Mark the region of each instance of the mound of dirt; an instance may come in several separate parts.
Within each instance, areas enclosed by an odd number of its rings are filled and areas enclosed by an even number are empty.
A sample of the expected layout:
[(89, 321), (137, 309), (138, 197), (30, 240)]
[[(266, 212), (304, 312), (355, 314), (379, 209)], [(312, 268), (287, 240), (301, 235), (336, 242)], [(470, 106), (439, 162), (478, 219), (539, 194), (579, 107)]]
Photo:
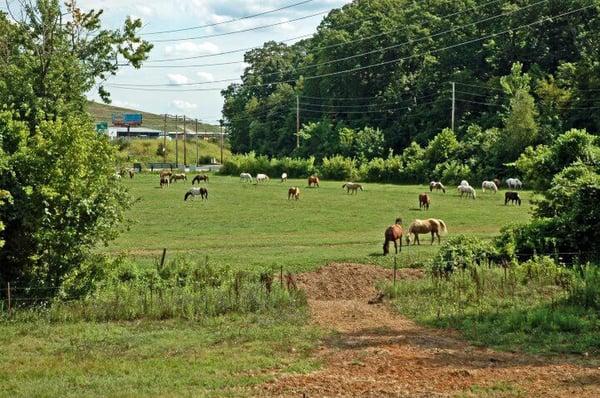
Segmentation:
[[(314, 272), (300, 274), (296, 276), (296, 281), (299, 288), (305, 291), (309, 300), (343, 300), (364, 299), (365, 301), (374, 297), (377, 293), (377, 284), (382, 281), (393, 279), (393, 271), (376, 266), (347, 263), (335, 263), (321, 268)], [(423, 274), (422, 270), (410, 269), (399, 269), (397, 272), (397, 279), (412, 279), (421, 278)]]

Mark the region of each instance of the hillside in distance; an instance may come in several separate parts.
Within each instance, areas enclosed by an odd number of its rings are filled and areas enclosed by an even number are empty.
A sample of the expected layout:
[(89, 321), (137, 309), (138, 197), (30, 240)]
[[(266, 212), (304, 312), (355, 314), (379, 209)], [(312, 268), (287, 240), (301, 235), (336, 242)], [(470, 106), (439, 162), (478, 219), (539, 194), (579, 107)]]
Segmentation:
[[(115, 113), (141, 113), (143, 116), (143, 126), (150, 129), (163, 130), (164, 126), (164, 115), (155, 114), (147, 112), (125, 108), (89, 101), (88, 104), (88, 111), (93, 117), (95, 122), (108, 122), (111, 126), (112, 114)], [(174, 118), (169, 118), (167, 122), (167, 131), (183, 131), (183, 121), (179, 119), (176, 123)], [(198, 130), (205, 132), (218, 132), (221, 127), (205, 123), (199, 122), (198, 125)], [(193, 121), (186, 125), (188, 131), (193, 130), (195, 127)]]

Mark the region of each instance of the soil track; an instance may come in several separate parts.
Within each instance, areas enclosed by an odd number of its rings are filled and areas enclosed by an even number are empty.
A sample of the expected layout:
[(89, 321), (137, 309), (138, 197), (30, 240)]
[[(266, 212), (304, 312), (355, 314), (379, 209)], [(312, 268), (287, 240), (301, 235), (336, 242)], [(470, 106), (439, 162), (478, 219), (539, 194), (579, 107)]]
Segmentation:
[[(411, 321), (392, 313), (385, 303), (372, 305), (366, 303), (377, 294), (375, 286), (377, 281), (391, 277), (391, 271), (372, 266), (353, 264), (333, 264), (315, 272), (299, 275), (297, 279), (298, 286), (307, 292), (312, 319), (315, 324), (334, 332), (318, 349), (314, 355), (324, 363), (321, 370), (306, 375), (286, 375), (273, 382), (262, 385), (256, 393), (260, 396), (304, 397), (447, 397), (456, 395), (494, 397), (600, 397), (600, 368), (578, 365), (572, 358), (538, 357), (524, 354), (504, 353), (472, 346), (460, 339), (457, 333), (427, 329), (416, 325)], [(399, 278), (417, 278), (423, 276), (419, 270), (399, 270)]]

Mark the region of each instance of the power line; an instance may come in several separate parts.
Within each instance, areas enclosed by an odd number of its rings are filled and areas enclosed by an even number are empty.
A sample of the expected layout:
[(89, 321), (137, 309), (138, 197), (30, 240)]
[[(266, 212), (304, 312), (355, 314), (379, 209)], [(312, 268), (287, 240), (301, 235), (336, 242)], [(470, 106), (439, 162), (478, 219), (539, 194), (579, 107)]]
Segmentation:
[(305, 0), (296, 3), (262, 12), (228, 20), (220, 22), (197, 26), (177, 29), (171, 30), (158, 31), (150, 32), (143, 34), (143, 36), (156, 35), (170, 33), (174, 33), (199, 29), (207, 28), (235, 22), (243, 20), (257, 17), (262, 16), (295, 7), (309, 3), (315, 0)]
[[(425, 52), (381, 62), (353, 68), (311, 76), (303, 76), (304, 81), (311, 80), (365, 70), (375, 67), (387, 65), (423, 56), (429, 54), (436, 53), (468, 45), (516, 31), (549, 21), (551, 21), (594, 7), (592, 4), (549, 17), (545, 17), (536, 21), (507, 29), (502, 31), (489, 34), (462, 42), (439, 48), (429, 50)], [(269, 82), (271, 83), (252, 85), (245, 85), (246, 88), (270, 86), (283, 83), (295, 83), (297, 80), (283, 80), (285, 81)], [(135, 90), (144, 91), (143, 89), (137, 88), (133, 85), (114, 84), (106, 86), (122, 88), (132, 88)], [(165, 90), (176, 92), (184, 92), (187, 90)], [(193, 89), (188, 91), (202, 91), (202, 89)], [(142, 85), (136, 85), (139, 87), (146, 87)]]
[(158, 43), (186, 41), (225, 36), (242, 33), (259, 30), (271, 27), (282, 25), (293, 22), (295, 22), (323, 15), (328, 13), (332, 10), (320, 11), (322, 12), (315, 13), (300, 17), (295, 18), (288, 20), (270, 24), (262, 25), (250, 28), (235, 31), (199, 36), (182, 38), (168, 39), (163, 39), (153, 40), (153, 42)]
[[(383, 52), (419, 42), (429, 39), (448, 34), (467, 27), (479, 25), (479, 24), (510, 15), (547, 2), (549, 0), (542, 0), (512, 11), (494, 15), (483, 19), (433, 34), (424, 36), (417, 39), (412, 39), (399, 44), (373, 50), (366, 52), (332, 60), (302, 67), (294, 68), (261, 75), (263, 77), (284, 73), (290, 73), (332, 64), (373, 54)], [(176, 86), (194, 86), (214, 83), (238, 81), (242, 78), (235, 78), (223, 79), (211, 82), (200, 82), (176, 84), (119, 84), (123, 86), (157, 87)]]

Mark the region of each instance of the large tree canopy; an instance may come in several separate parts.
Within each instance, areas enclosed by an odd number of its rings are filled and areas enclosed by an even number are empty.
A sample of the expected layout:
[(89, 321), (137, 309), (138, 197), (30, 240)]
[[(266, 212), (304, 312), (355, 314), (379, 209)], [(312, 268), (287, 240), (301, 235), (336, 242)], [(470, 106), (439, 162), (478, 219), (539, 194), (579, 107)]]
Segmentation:
[[(302, 125), (323, 120), (335, 131), (339, 125), (360, 130), (366, 126), (382, 129), (386, 146), (399, 153), (414, 140), (424, 146), (428, 140), (451, 124), (451, 82), (456, 82), (456, 132), (461, 140), (470, 125), (476, 124), (485, 129), (506, 127), (500, 133), (520, 148), (501, 154), (497, 162), (512, 162), (526, 145), (546, 143), (570, 128), (585, 128), (589, 131), (598, 131), (600, 120), (597, 112), (589, 111), (598, 105), (595, 98), (600, 87), (600, 50), (599, 0), (503, 0), (492, 2), (480, 0), (429, 0), (419, 1), (397, 0), (358, 0), (331, 12), (323, 21), (313, 37), (293, 45), (271, 42), (246, 54), (245, 61), (249, 64), (242, 77), (242, 83), (233, 85), (222, 92), (225, 97), (224, 114), (228, 125), (234, 151), (245, 152), (252, 150), (266, 155), (287, 155), (295, 152), (295, 96), (299, 95)], [(506, 87), (518, 77), (529, 79), (526, 85), (509, 92)], [(517, 71), (512, 67), (518, 61)]]

